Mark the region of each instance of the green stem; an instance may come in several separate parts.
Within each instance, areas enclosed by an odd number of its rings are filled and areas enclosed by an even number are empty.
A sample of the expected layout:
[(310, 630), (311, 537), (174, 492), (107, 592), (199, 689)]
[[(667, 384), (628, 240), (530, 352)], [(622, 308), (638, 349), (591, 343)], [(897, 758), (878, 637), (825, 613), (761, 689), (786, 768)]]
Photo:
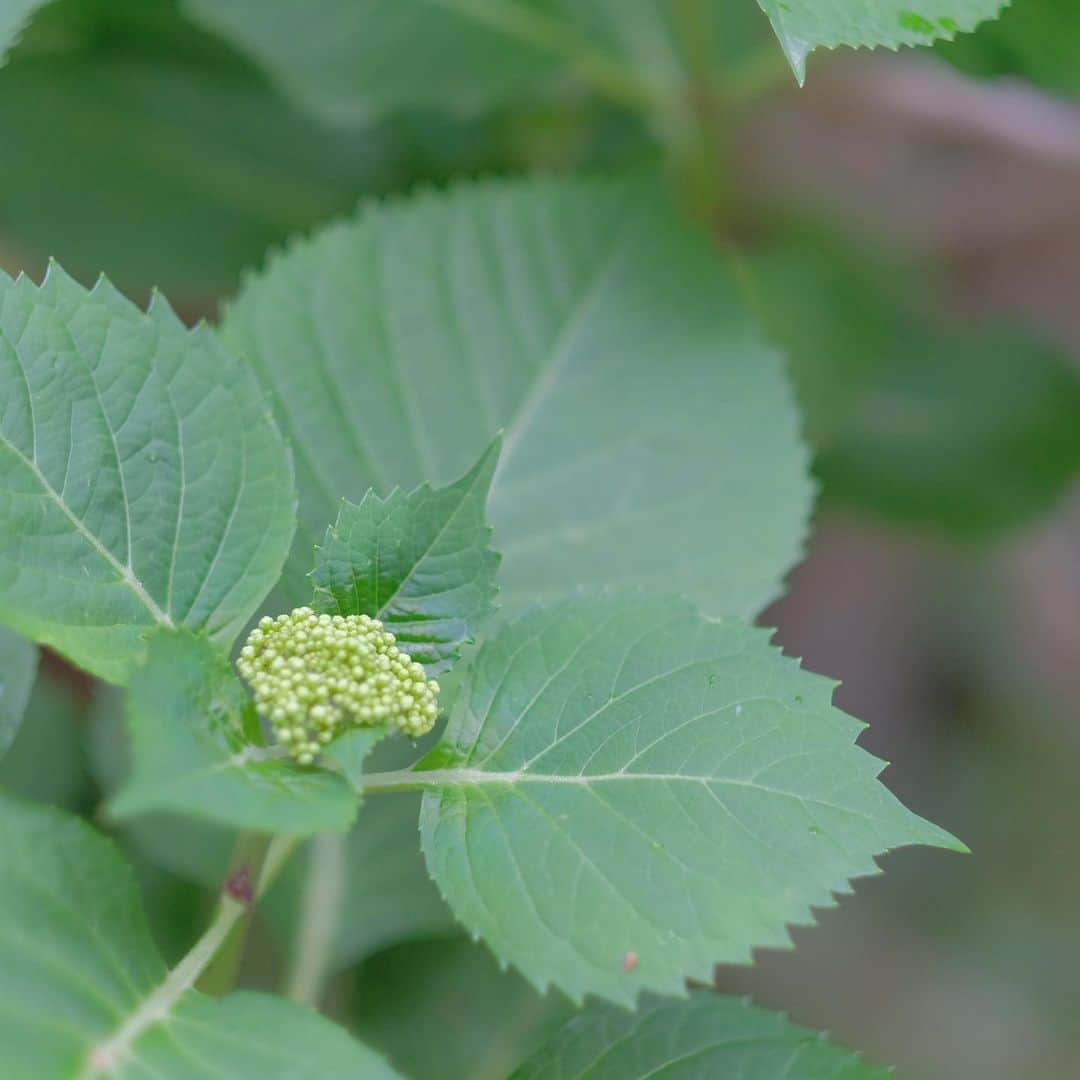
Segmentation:
[(339, 834), (321, 834), (313, 840), (298, 926), (298, 936), (286, 992), (290, 1000), (307, 1005), (317, 1005), (328, 973), (344, 896), (346, 864), (345, 837)]
[(260, 868), (250, 875), (255, 884), (248, 899), (239, 899), (229, 891), (223, 892), (217, 911), (207, 930), (160, 984), (124, 1020), (110, 1036), (92, 1048), (78, 1080), (89, 1080), (115, 1073), (130, 1057), (133, 1046), (146, 1029), (167, 1019), (179, 999), (191, 990), (222, 949), (238, 922), (249, 914), (254, 902), (263, 896), (284, 865), (296, 844), (295, 837), (274, 837), (265, 848)]
[(269, 851), (270, 839), (258, 834), (241, 834), (236, 843), (219, 902), (219, 916), (224, 908), (237, 909), (229, 922), (228, 931), (215, 950), (212, 959), (199, 979), (197, 989), (212, 996), (222, 996), (231, 990), (235, 981), (251, 921), (250, 913), (255, 897), (255, 887)]
[(689, 126), (681, 145), (675, 146), (675, 164), (684, 200), (691, 212), (712, 229), (717, 226), (731, 202), (731, 189), (728, 146), (730, 131), (726, 107), (718, 88), (713, 66), (714, 46), (710, 16), (704, 0), (676, 0), (674, 9), (680, 49), (688, 76), (685, 103)]
[(434, 0), (440, 5), (544, 51), (552, 52), (566, 59), (595, 90), (616, 103), (638, 110), (651, 110), (658, 96), (648, 82), (637, 77), (634, 72), (589, 43), (564, 22), (516, 0)]

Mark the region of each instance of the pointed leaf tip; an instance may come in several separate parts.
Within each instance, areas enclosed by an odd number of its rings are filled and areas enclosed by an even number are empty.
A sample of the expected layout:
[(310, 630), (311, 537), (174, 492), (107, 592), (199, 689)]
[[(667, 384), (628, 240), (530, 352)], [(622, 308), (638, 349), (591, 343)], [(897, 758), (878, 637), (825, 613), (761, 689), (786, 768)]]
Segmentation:
[[(641, 990), (680, 994), (687, 979), (708, 979), (715, 962), (746, 962), (753, 947), (787, 946), (789, 924), (805, 924), (853, 879), (880, 873), (875, 856), (895, 847), (924, 843), (955, 848), (955, 839), (910, 812), (876, 779), (879, 761), (854, 745), (854, 724), (832, 706), (829, 682), (802, 671), (740, 621), (703, 619), (685, 600), (629, 593), (585, 594), (533, 611), (503, 628), (479, 650), (462, 681), (442, 742), (414, 774), (424, 793), (421, 842), (432, 873), (460, 921), (537, 985), (550, 981), (576, 1002), (591, 993), (630, 1005)], [(549, 887), (552, 880), (576, 882), (570, 892)]]
[(448, 670), (458, 658), (462, 646), (473, 639), (481, 623), (494, 611), (495, 576), (501, 557), (490, 548), (491, 531), (485, 513), (487, 497), (499, 459), (501, 439), (497, 435), (474, 465), (455, 483), (436, 490), (424, 483), (408, 494), (395, 487), (384, 499), (370, 488), (358, 504), (344, 502), (321, 547), (316, 548), (316, 560), (310, 576), (315, 588), (314, 606), (327, 613), (338, 615), (370, 615), (398, 634), (397, 646), (426, 668), (430, 676)]
[(874, 0), (873, 4), (860, 0), (818, 0), (814, 3), (785, 0), (757, 0), (768, 16), (800, 86), (804, 85), (807, 54), (820, 47), (832, 49), (842, 46), (874, 48), (929, 45), (938, 40), (950, 40), (959, 32), (972, 31), (980, 22), (996, 17), (1005, 5), (1005, 0)]

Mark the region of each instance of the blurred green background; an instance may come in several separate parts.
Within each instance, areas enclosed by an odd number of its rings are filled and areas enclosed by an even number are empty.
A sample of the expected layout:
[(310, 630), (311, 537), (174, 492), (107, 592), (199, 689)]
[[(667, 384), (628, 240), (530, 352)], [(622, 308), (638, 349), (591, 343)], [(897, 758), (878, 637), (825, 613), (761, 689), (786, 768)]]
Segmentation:
[[(888, 875), (862, 883), (814, 928), (795, 931), (796, 951), (760, 954), (756, 968), (719, 970), (719, 987), (747, 992), (913, 1076), (1004, 1078), (1080, 1076), (1080, 841), (1080, 492), (1080, 20), (1072, 0), (1016, 0), (999, 22), (927, 54), (837, 54), (811, 64), (807, 90), (797, 92), (759, 10), (749, 0), (721, 19), (723, 189), (715, 194), (717, 244), (739, 246), (762, 322), (789, 353), (822, 492), (814, 540), (784, 599), (762, 616), (788, 651), (842, 682), (838, 703), (871, 724), (862, 744), (893, 764), (884, 777), (904, 800), (969, 843), (970, 859), (917, 849), (887, 859)], [(219, 301), (275, 246), (372, 198), (480, 174), (678, 164), (682, 136), (672, 116), (642, 116), (571, 81), (488, 110), (408, 107), (381, 118), (330, 116), (169, 0), (58, 0), (41, 8), (0, 71), (0, 266), (38, 276), (51, 255), (84, 281), (103, 271), (135, 298), (161, 286), (186, 318), (214, 317)], [(457, 934), (413, 856), (399, 858), (391, 826), (349, 843), (404, 881), (413, 906), (383, 903), (367, 875), (350, 885), (358, 916), (331, 999), (334, 1012), (416, 1075), (499, 1077), (567, 1008), (539, 998)], [(112, 695), (46, 655), (24, 729), (0, 768), (4, 787), (94, 815), (124, 762)], [(157, 933), (168, 956), (180, 954), (202, 923), (229, 838), (152, 820), (123, 835), (139, 861)], [(252, 982), (281, 955), (300, 873), (278, 889), (253, 953)], [(422, 1017), (454, 1017), (454, 1039), (426, 1059)], [(412, 808), (403, 800), (389, 813), (405, 822)], [(630, 29), (643, 4), (637, 0), (623, 14)]]

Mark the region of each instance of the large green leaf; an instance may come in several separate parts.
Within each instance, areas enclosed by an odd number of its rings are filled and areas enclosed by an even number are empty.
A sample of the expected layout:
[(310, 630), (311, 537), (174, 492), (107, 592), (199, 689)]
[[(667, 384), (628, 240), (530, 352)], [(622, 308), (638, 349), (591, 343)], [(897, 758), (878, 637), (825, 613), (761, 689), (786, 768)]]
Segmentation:
[(291, 461), (249, 369), (232, 358), (207, 326), (187, 330), (159, 296), (143, 314), (102, 279), (89, 293), (54, 265), (42, 285), (0, 275), (0, 392), (7, 403), (0, 424), (0, 619), (30, 638), (51, 645), (88, 670), (111, 681), (124, 682), (144, 651), (143, 635), (154, 626), (199, 629), (227, 648), (277, 578), (295, 528)]
[(399, 646), (434, 675), (454, 665), (462, 645), (473, 640), (479, 624), (494, 611), (495, 576), (501, 557), (489, 548), (490, 531), (485, 518), (485, 504), (498, 459), (499, 446), (497, 441), (486, 450), (477, 464), (457, 483), (435, 491), (425, 484), (408, 494), (396, 488), (384, 499), (370, 490), (359, 504), (344, 502), (317, 555), (312, 575), (317, 610), (339, 615), (368, 615), (380, 619), (395, 635)]
[(346, 1076), (377, 1080), (395, 1075), (381, 1059), (317, 1014), (261, 994), (233, 994), (218, 1002), (179, 986), (176, 993), (159, 994), (167, 971), (152, 941), (131, 871), (112, 844), (78, 820), (51, 809), (33, 807), (0, 797), (0, 927), (0, 1044), (5, 1080), (39, 1080), (46, 1077), (154, 1077), (187, 1080), (225, 1076), (294, 1077), (301, 1075)]
[(808, 54), (819, 47), (834, 48), (839, 46), (870, 47), (884, 46), (894, 49), (904, 46), (928, 45), (939, 39), (951, 40), (958, 32), (972, 31), (980, 22), (996, 17), (1009, 0), (757, 0), (771, 21), (800, 85), (805, 77), (805, 65)]
[(806, 457), (779, 357), (762, 342), (741, 298), (734, 265), (675, 215), (663, 190), (643, 180), (541, 180), (482, 183), (365, 211), (274, 258), (225, 313), (223, 334), (261, 373), (297, 455), (301, 526), (288, 577), (296, 603), (304, 601), (311, 548), (343, 496), (357, 501), (367, 489), (451, 481), (471, 466), (499, 428), (504, 430), (502, 455), (489, 500), (489, 514), (503, 559), (500, 582), (507, 605), (563, 590), (574, 583), (648, 583), (691, 592), (709, 612), (754, 614), (778, 593), (782, 576), (800, 554), (811, 500)]
[(15, 739), (21, 725), (37, 670), (38, 652), (33, 643), (0, 628), (0, 758), (4, 755)]
[(488, 951), (474, 942), (456, 940), (416, 942), (385, 951), (369, 959), (357, 972), (353, 994), (355, 1032), (369, 1045), (383, 1053), (407, 1077), (436, 1077), (440, 1080), (505, 1080), (516, 1064), (539, 1047), (572, 1012), (571, 1005), (555, 993), (542, 996), (515, 972), (500, 969)]
[(17, 41), (21, 32), (34, 11), (45, 3), (45, 0), (0, 0), (0, 67), (4, 62), (8, 51)]
[(472, 663), (441, 743), (414, 771), (369, 774), (365, 788), (419, 786), (425, 790), (420, 832), (428, 866), (458, 919), (541, 988), (553, 983), (576, 1000), (591, 992), (628, 1004), (643, 989), (681, 993), (684, 977), (708, 980), (716, 961), (748, 962), (752, 946), (785, 946), (789, 924), (810, 922), (810, 908), (829, 905), (851, 878), (876, 873), (874, 855), (915, 842), (962, 849), (947, 833), (908, 812), (876, 778), (883, 764), (852, 744), (862, 725), (831, 706), (833, 682), (807, 672), (768, 644), (768, 632), (732, 620), (708, 621), (683, 601), (632, 593), (580, 596), (530, 613), (487, 642)]
[(764, 318), (791, 358), (826, 504), (845, 505), (897, 522), (940, 528), (965, 538), (981, 538), (1022, 523), (1047, 509), (1080, 473), (1080, 377), (1064, 351), (1013, 325), (966, 326), (935, 313), (922, 280), (878, 254), (860, 253), (833, 242), (806, 241), (765, 250), (754, 259)]
[(128, 696), (127, 711), (133, 751), (130, 775), (109, 804), (112, 814), (119, 818), (152, 812), (177, 812), (221, 824), (268, 833), (306, 834), (348, 828), (356, 814), (356, 798), (349, 783), (333, 772), (301, 767), (289, 758), (264, 759), (243, 737), (245, 717), (252, 705), (225, 657), (207, 641), (184, 634), (160, 633), (152, 638), (146, 664), (134, 674)]
[(597, 1006), (570, 1020), (548, 1045), (513, 1073), (513, 1080), (640, 1080), (657, 1077), (707, 1080), (730, 1077), (742, 1080), (886, 1080), (892, 1071), (868, 1066), (856, 1054), (828, 1043), (821, 1034), (792, 1024), (785, 1016), (756, 1008), (743, 1000), (722, 997), (705, 990), (692, 993), (687, 1001), (649, 998), (636, 1014), (608, 1006)]

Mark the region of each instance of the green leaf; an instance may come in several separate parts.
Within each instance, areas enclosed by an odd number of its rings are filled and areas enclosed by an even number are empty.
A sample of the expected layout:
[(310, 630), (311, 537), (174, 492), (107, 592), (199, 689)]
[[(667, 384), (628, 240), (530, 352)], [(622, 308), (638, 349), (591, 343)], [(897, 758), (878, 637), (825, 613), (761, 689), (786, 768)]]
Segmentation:
[(2, 758), (14, 741), (19, 731), (37, 672), (38, 652), (33, 643), (0, 628), (0, 758)]
[[(759, 32), (748, 1), (702, 0), (688, 16), (677, 4), (656, 0), (514, 0), (398, 0), (393, 5), (370, 0), (185, 0), (186, 9), (194, 18), (253, 56), (294, 99), (330, 124), (358, 124), (407, 108), (432, 108), (469, 114), (556, 91), (582, 81), (626, 104), (645, 109), (678, 104), (694, 74), (688, 70), (691, 50), (711, 59), (721, 74), (746, 58)], [(801, 85), (808, 54), (816, 48), (921, 46), (953, 37), (997, 16), (1009, 0), (759, 0)]]
[(753, 946), (785, 946), (789, 924), (810, 922), (810, 908), (828, 906), (851, 878), (877, 873), (875, 855), (903, 845), (922, 843), (963, 849), (949, 834), (908, 812), (876, 778), (883, 764), (852, 744), (863, 726), (830, 705), (834, 683), (806, 672), (768, 644), (769, 633), (732, 620), (708, 621), (684, 601), (633, 593), (579, 596), (528, 614), (485, 644), (472, 664), (440, 745), (411, 773), (369, 774), (366, 787), (422, 785), (421, 839), (428, 866), (452, 909), (465, 926), (542, 989), (553, 983), (577, 1001), (590, 992), (629, 1004), (643, 988), (679, 994), (685, 977), (709, 981), (716, 962), (748, 962)]
[(381, 1059), (317, 1014), (263, 994), (239, 993), (216, 1001), (188, 989), (156, 1008), (152, 996), (166, 977), (165, 967), (152, 941), (131, 870), (114, 845), (77, 820), (52, 809), (34, 808), (2, 796), (0, 803), (0, 922), (6, 932), (0, 939), (0, 1034), (6, 1079), (31, 1080), (41, 1077), (164, 1077), (189, 1080), (227, 1075), (284, 1078), (312, 1074), (381, 1080), (395, 1075)]
[(753, 615), (778, 594), (782, 575), (800, 555), (812, 496), (795, 413), (779, 357), (762, 341), (743, 303), (735, 265), (675, 215), (664, 192), (647, 180), (557, 180), (482, 183), (366, 210), (275, 258), (225, 313), (223, 333), (259, 369), (297, 456), (301, 525), (287, 577), (295, 603), (304, 602), (311, 548), (343, 496), (357, 501), (366, 490), (450, 482), (470, 467), (500, 428), (505, 438), (487, 509), (503, 559), (500, 582), (504, 604), (517, 605), (578, 583), (652, 584), (693, 593), (708, 612)]
[(597, 1006), (570, 1020), (546, 1047), (515, 1071), (511, 1080), (640, 1080), (650, 1077), (737, 1077), (741, 1080), (774, 1080), (780, 1076), (804, 1080), (885, 1080), (892, 1072), (867, 1065), (856, 1054), (828, 1043), (822, 1034), (792, 1024), (785, 1016), (757, 1008), (744, 1000), (722, 997), (706, 990), (693, 992), (686, 1001), (648, 998), (639, 1011), (633, 1014), (610, 1006)]
[(150, 1075), (175, 1080), (214, 1080), (221, 1077), (258, 1077), (262, 1080), (291, 1080), (299, 1076), (351, 1077), (357, 1080), (394, 1080), (398, 1075), (384, 1060), (320, 1014), (265, 993), (235, 992), (220, 1001), (192, 992), (175, 1007), (167, 1025), (155, 1025), (133, 1045), (131, 1066), (99, 1075), (126, 1079)]
[(7, 404), (0, 425), (0, 619), (26, 636), (51, 646), (101, 678), (124, 683), (144, 651), (143, 635), (154, 627), (183, 627), (207, 633), (224, 648), (229, 646), (278, 576), (295, 527), (290, 459), (249, 370), (229, 355), (209, 328), (186, 329), (159, 296), (143, 314), (102, 279), (89, 293), (54, 265), (42, 285), (0, 274), (0, 392)]
[(904, 46), (927, 45), (941, 39), (950, 40), (959, 32), (972, 31), (979, 23), (997, 16), (1009, 0), (815, 0), (811, 3), (806, 0), (757, 0), (769, 17), (799, 83), (804, 81), (806, 58), (810, 52), (820, 47), (833, 49), (839, 46), (870, 47), (884, 46), (894, 49)]
[(926, 274), (826, 239), (772, 248), (758, 255), (754, 263), (766, 321), (788, 352), (807, 418), (807, 431), (817, 450), (815, 470), (823, 482), (824, 503), (854, 508), (891, 521), (944, 529), (961, 538), (980, 539), (1025, 522), (1054, 504), (1080, 471), (1080, 377), (1064, 351), (1013, 325), (967, 327), (938, 315), (926, 294)]
[(981, 77), (1019, 76), (1047, 89), (1071, 95), (1080, 94), (1080, 65), (1076, 62), (1080, 51), (1080, 23), (1072, 6), (1057, 0), (1017, 0), (1003, 11), (999, 21), (983, 25), (975, 34), (965, 35), (939, 47), (940, 54), (962, 70)]
[(260, 80), (214, 66), (186, 62), (173, 54), (126, 54), (122, 41), (93, 53), (18, 55), (0, 74), (0, 144), (6, 148), (0, 180), (5, 242), (33, 265), (52, 253), (75, 275), (88, 278), (105, 264), (114, 283), (142, 290), (151, 282), (163, 288), (182, 310), (185, 302), (205, 311), (218, 296), (237, 287), (242, 269), (290, 234), (351, 211), (361, 195), (386, 188), (402, 170), (398, 133), (383, 129), (343, 136), (328, 131), (283, 101)]
[[(400, 793), (368, 801), (362, 806), (355, 826), (345, 839), (340, 862), (345, 871), (336, 905), (330, 961), (332, 971), (344, 971), (383, 949), (402, 942), (460, 935), (460, 929), (430, 878), (418, 848), (417, 827), (420, 798), (416, 793)], [(265, 901), (266, 915), (283, 951), (293, 950), (298, 942), (297, 929), (311, 883), (316, 851), (312, 842), (289, 863)]]
[(324, 748), (323, 754), (337, 764), (342, 774), (355, 788), (359, 790), (366, 760), (376, 744), (390, 733), (390, 729), (384, 725), (350, 728)]
[(53, 678), (44, 670), (37, 679), (30, 694), (23, 722), (12, 745), (0, 760), (0, 790), (25, 799), (75, 810), (89, 806), (93, 788), (81, 742), (85, 729), (85, 711), (67, 681)]
[[(188, 14), (254, 57), (292, 98), (330, 124), (360, 124), (410, 107), (472, 114), (539, 97), (567, 99), (585, 82), (619, 102), (646, 110), (680, 103), (687, 84), (685, 12), (668, 0), (520, 0), (397, 0), (392, 4), (370, 0), (184, 0)], [(691, 15), (710, 55), (723, 64), (744, 56), (751, 41), (759, 40), (761, 16), (750, 2), (734, 5), (723, 0), (709, 0)]]
[(273, 833), (305, 834), (349, 828), (355, 816), (356, 798), (349, 784), (341, 777), (324, 770), (304, 768), (287, 758), (262, 758), (258, 749), (247, 744), (241, 731), (251, 702), (225, 657), (207, 641), (184, 634), (159, 633), (151, 640), (146, 664), (133, 677), (128, 695), (127, 712), (133, 752), (131, 775), (110, 802), (111, 813), (119, 819), (155, 811), (177, 812), (242, 829)]
[(495, 575), (501, 557), (489, 548), (490, 532), (483, 512), (499, 455), (500, 439), (491, 444), (474, 467), (456, 483), (436, 491), (426, 484), (407, 494), (396, 488), (383, 500), (370, 489), (359, 505), (345, 502), (317, 552), (313, 576), (316, 609), (332, 614), (376, 616), (397, 637), (398, 645), (433, 675), (450, 668), (459, 657), (461, 645), (473, 641), (477, 628), (494, 609)]
[(440, 1080), (505, 1080), (520, 1060), (543, 1044), (572, 1012), (569, 1003), (555, 994), (541, 996), (515, 972), (500, 969), (487, 950), (465, 940), (415, 942), (385, 951), (367, 961), (356, 976), (353, 1000), (356, 1033), (369, 1045), (383, 1053), (407, 1077), (436, 1077)]
[(16, 44), (21, 33), (32, 14), (45, 3), (45, 0), (0, 0), (0, 67), (5, 62), (7, 52)]
[[(217, 890), (227, 873), (236, 843), (235, 830), (180, 814), (151, 813), (124, 820), (117, 829), (126, 849), (137, 854), (141, 859), (188, 881), (196, 882), (209, 890)], [(102, 684), (95, 688), (95, 697), (83, 724), (83, 735), (87, 765), (103, 803), (107, 803), (125, 784), (131, 773), (131, 748), (125, 711), (127, 692)]]
[(439, 108), (468, 114), (516, 98), (550, 81), (557, 63), (548, 51), (505, 31), (505, 19), (533, 22), (536, 15), (504, 16), (490, 5), (469, 0), (458, 3), (435, 0), (346, 0), (184, 0), (185, 9), (197, 20), (255, 56), (288, 93), (325, 120), (333, 124), (366, 123), (384, 113), (404, 108)]

